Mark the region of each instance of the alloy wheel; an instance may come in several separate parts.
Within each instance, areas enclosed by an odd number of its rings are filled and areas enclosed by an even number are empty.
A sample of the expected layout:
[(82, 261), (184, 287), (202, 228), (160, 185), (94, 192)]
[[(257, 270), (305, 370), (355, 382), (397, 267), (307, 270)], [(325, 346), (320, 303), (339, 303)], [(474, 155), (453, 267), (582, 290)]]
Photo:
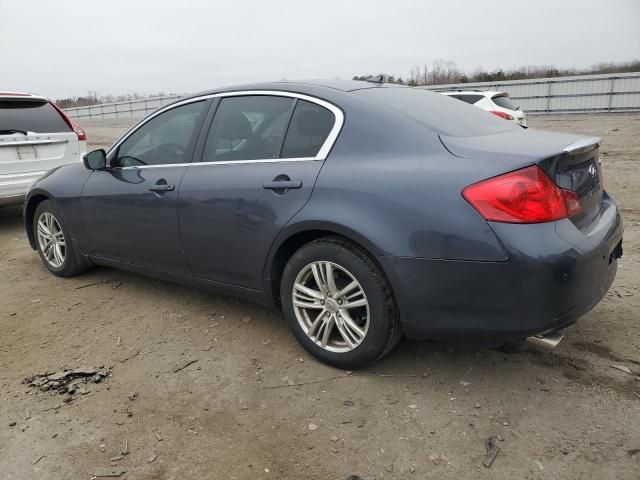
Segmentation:
[(370, 321), (369, 303), (361, 285), (347, 269), (335, 263), (326, 261), (315, 261), (303, 267), (296, 277), (293, 287), (292, 298), (295, 315), (304, 332), (315, 344), (328, 351), (339, 353), (349, 352), (358, 347), (366, 337)]
[(65, 238), (61, 226), (55, 217), (49, 212), (44, 211), (40, 216), (37, 223), (37, 236), (40, 249), (47, 263), (55, 268), (61, 268), (65, 262), (66, 252), (66, 247)]

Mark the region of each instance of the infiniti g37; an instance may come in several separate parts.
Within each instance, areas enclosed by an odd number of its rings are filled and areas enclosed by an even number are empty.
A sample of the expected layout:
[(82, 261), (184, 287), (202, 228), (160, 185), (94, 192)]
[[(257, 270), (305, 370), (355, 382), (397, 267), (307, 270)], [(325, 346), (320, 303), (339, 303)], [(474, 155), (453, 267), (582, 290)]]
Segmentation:
[(237, 295), (278, 307), (301, 345), (322, 361), (343, 368), (359, 368), (388, 354), (402, 336), (416, 339), (481, 336), (498, 342), (556, 333), (593, 308), (611, 286), (622, 251), (622, 220), (616, 205), (604, 189), (599, 154), (599, 139), (523, 129), (463, 102), (424, 90), (365, 82), (329, 82), (299, 83), (279, 82), (221, 89), (184, 98), (153, 113), (133, 127), (107, 151), (92, 151), (81, 162), (52, 170), (31, 187), (24, 206), (28, 239), (52, 274), (65, 277), (81, 273), (96, 263)]

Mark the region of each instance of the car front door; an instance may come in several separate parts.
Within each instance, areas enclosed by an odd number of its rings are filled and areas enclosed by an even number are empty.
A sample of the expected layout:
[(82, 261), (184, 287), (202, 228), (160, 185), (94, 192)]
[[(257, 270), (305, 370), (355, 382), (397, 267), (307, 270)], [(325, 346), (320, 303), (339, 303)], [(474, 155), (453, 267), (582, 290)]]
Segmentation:
[(90, 241), (91, 255), (145, 267), (179, 273), (188, 274), (189, 270), (181, 246), (177, 215), (177, 204), (179, 185), (192, 159), (195, 144), (209, 104), (209, 100), (200, 100), (172, 107), (151, 118), (126, 137), (108, 156), (109, 168), (93, 172), (84, 187), (82, 201), (82, 213), (86, 231)]
[(221, 98), (204, 144), (202, 162), (191, 165), (182, 182), (178, 214), (184, 250), (192, 271), (196, 276), (217, 282), (260, 290), (263, 268), (267, 254), (278, 232), (308, 201), (324, 159), (342, 124), (342, 113), (335, 106), (311, 98), (284, 93), (226, 94)]

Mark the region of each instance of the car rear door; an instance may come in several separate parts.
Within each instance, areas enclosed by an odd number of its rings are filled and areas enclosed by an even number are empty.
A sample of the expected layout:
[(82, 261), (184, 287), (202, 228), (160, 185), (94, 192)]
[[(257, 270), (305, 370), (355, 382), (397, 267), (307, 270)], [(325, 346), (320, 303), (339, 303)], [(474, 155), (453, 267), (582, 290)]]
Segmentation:
[(52, 168), (80, 160), (80, 156), (78, 136), (52, 104), (45, 99), (39, 97), (17, 96), (0, 96), (0, 197), (5, 197), (24, 194), (31, 182)]
[(195, 144), (209, 103), (206, 99), (172, 106), (146, 121), (130, 134), (108, 154), (109, 168), (93, 172), (85, 184), (82, 196), (82, 210), (83, 220), (90, 243), (90, 255), (155, 269), (184, 274), (190, 273), (181, 247), (177, 213), (178, 188), (192, 158)]
[(280, 92), (246, 92), (222, 95), (207, 136), (203, 136), (202, 161), (190, 166), (181, 184), (178, 213), (183, 247), (192, 271), (196, 276), (217, 282), (259, 290), (266, 256), (278, 232), (308, 201), (321, 166), (339, 131), (343, 120), (341, 111), (328, 103), (305, 96)]

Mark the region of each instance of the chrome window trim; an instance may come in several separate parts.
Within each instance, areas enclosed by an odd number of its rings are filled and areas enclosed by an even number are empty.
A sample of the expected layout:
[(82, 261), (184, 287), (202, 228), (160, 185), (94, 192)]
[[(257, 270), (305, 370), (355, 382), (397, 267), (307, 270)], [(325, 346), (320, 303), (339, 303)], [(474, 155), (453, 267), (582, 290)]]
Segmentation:
[(319, 161), (314, 157), (297, 157), (299, 158), (269, 159), (237, 160), (233, 161), (223, 161), (201, 162), (180, 163), (168, 164), (148, 165), (117, 167), (113, 167), (114, 169), (121, 170), (148, 169), (151, 168), (183, 167), (190, 167), (218, 165), (223, 166), (227, 165), (246, 164), (271, 163), (300, 162)]
[(165, 112), (184, 105), (214, 98), (222, 98), (240, 96), (261, 95), (278, 96), (305, 100), (326, 108), (334, 114), (335, 122), (327, 138), (315, 157), (304, 157), (248, 160), (209, 162), (189, 162), (174, 164), (121, 167), (115, 167), (121, 169), (163, 167), (168, 167), (186, 165), (218, 165), (260, 163), (269, 163), (318, 160), (325, 160), (335, 143), (344, 123), (344, 113), (340, 108), (329, 102), (308, 95), (285, 91), (267, 90), (242, 90), (209, 94), (180, 101), (162, 108), (150, 115), (132, 128), (109, 149), (107, 156), (118, 149), (120, 145), (140, 128), (155, 117)]

